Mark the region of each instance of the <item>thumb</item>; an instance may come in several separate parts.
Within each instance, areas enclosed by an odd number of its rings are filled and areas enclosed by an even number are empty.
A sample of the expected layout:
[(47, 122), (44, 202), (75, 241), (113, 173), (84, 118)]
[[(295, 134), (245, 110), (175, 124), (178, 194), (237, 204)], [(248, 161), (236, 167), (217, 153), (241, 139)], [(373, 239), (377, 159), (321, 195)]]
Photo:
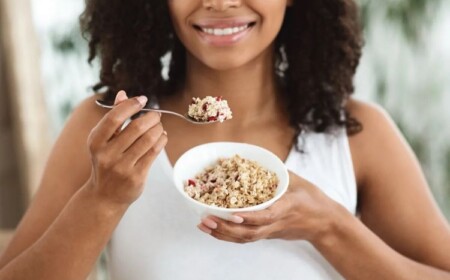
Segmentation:
[(290, 170), (288, 171), (289, 175), (289, 179), (290, 185), (294, 185), (301, 184), (303, 180), (300, 176)]

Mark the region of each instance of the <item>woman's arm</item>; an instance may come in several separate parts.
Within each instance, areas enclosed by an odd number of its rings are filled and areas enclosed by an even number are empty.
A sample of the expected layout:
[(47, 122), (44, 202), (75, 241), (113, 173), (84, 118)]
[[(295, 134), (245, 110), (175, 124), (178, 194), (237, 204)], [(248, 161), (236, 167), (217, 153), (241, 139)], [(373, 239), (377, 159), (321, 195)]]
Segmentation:
[[(313, 244), (330, 263), (347, 279), (357, 279), (416, 280), (428, 279), (439, 280), (446, 280), (450, 279), (450, 272), (449, 265), (444, 263), (447, 261), (443, 258), (439, 266), (419, 262), (414, 260), (409, 256), (405, 256), (394, 250), (379, 237), (376, 235), (359, 220), (343, 209), (341, 213), (335, 216), (338, 220), (330, 226), (330, 231), (311, 241)], [(442, 252), (436, 252), (436, 255), (442, 254)]]
[(118, 134), (117, 129), (125, 120), (143, 107), (134, 99), (123, 101), (127, 97), (123, 95), (121, 104), (106, 114), (95, 106), (93, 98), (88, 99), (75, 111), (55, 145), (51, 154), (38, 192), (11, 242), (0, 259), (0, 279), (83, 279), (89, 273), (95, 261), (127, 207), (139, 196), (150, 164), (165, 144), (167, 140), (157, 114), (147, 114), (135, 120)]
[(367, 105), (361, 102), (352, 101), (349, 107), (350, 111), (364, 126), (364, 131), (350, 138), (350, 144), (359, 186), (359, 204), (361, 219), (357, 219), (344, 210), (338, 211), (330, 231), (316, 239), (314, 244), (323, 255), (348, 279), (450, 279), (450, 228), (433, 199), (418, 162), (410, 148), (386, 113), (378, 107)]
[(95, 195), (89, 186), (85, 185), (73, 196), (61, 213), (41, 237), (32, 245), (6, 264), (0, 271), (0, 279), (69, 279), (86, 279), (100, 253), (108, 241), (113, 230), (126, 210), (125, 205), (113, 205)]
[[(13, 238), (5, 250), (0, 256), (0, 269), (10, 261), (36, 241), (45, 232), (61, 211), (73, 195), (85, 184), (90, 176), (91, 168), (90, 163), (89, 152), (86, 145), (86, 140), (91, 130), (98, 122), (102, 118), (104, 113), (95, 108), (94, 97), (91, 97), (78, 106), (69, 119), (54, 145), (50, 154), (38, 189), (33, 198), (32, 202), (16, 230)], [(75, 158), (78, 160), (66, 160)]]
[(241, 243), (250, 242), (266, 238), (279, 238), (293, 240), (303, 239), (310, 241), (335, 268), (347, 279), (450, 279), (450, 228), (433, 200), (416, 159), (401, 136), (387, 116), (378, 108), (352, 100), (349, 111), (364, 125), (364, 131), (350, 138), (350, 143), (359, 187), (359, 201), (361, 220), (354, 217), (340, 205), (329, 198), (313, 185), (292, 174), (290, 191), (269, 209), (253, 213), (239, 214), (243, 219), (237, 219), (234, 223), (211, 217), (203, 220), (200, 229), (222, 240)]
[[(385, 267), (397, 267), (407, 279), (450, 279), (450, 226), (439, 210), (431, 194), (418, 162), (410, 148), (386, 113), (380, 108), (352, 100), (349, 106), (350, 112), (364, 124), (364, 131), (350, 138), (350, 142), (355, 168), (358, 175), (359, 191), (359, 204), (361, 221), (351, 218), (348, 225), (353, 225), (347, 233), (347, 237), (355, 241), (360, 240), (360, 246), (365, 245), (365, 250), (377, 252), (383, 257), (392, 261), (397, 260), (397, 266), (385, 262)], [(342, 244), (336, 247), (344, 246), (346, 238), (341, 238)], [(384, 266), (376, 266), (382, 271)], [(361, 246), (361, 252), (365, 251)]]

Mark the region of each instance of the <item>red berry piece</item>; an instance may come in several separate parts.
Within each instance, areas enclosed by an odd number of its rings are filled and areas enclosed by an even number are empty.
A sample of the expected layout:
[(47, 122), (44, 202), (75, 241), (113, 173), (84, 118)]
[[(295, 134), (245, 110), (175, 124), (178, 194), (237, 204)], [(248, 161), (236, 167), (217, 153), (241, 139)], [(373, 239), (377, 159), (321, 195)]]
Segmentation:
[(188, 186), (196, 186), (196, 182), (193, 180), (189, 179), (188, 182)]

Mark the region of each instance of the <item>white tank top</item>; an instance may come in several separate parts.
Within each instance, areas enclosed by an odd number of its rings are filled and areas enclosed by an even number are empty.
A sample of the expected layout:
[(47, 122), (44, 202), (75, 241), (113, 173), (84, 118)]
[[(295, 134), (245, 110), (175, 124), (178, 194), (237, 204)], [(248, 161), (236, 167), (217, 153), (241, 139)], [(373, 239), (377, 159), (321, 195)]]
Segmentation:
[[(175, 188), (172, 179), (172, 167), (164, 150), (155, 161), (149, 172), (145, 190), (142, 195), (128, 210), (116, 229), (108, 246), (108, 261), (109, 273), (112, 280), (201, 280), (205, 279), (224, 280), (256, 279), (260, 280), (297, 279), (319, 280), (326, 279), (344, 279), (308, 241), (263, 240), (247, 244), (236, 244), (217, 240), (197, 229), (196, 225), (200, 222), (199, 218), (187, 205)], [(309, 133), (304, 136), (304, 154), (292, 149), (285, 163), (290, 170), (313, 183), (329, 196), (354, 214), (356, 210), (357, 194), (355, 178), (346, 131), (342, 130), (335, 135)]]

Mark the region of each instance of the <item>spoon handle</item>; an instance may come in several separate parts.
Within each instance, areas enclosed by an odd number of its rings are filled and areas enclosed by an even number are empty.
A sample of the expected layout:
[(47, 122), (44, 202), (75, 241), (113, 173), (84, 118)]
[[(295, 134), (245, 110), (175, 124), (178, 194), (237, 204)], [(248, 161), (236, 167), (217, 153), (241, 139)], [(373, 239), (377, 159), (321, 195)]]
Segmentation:
[[(148, 108), (144, 108), (140, 110), (144, 112), (156, 112), (169, 114), (185, 119), (187, 118), (181, 114), (171, 111), (156, 109)], [(113, 105), (109, 105), (105, 104), (101, 101), (100, 100), (96, 100), (96, 104), (101, 107), (104, 108), (109, 109), (113, 109), (114, 107)]]
[(147, 108), (143, 108), (142, 111), (152, 112), (156, 112), (169, 114), (180, 117), (184, 119), (187, 118), (181, 114), (171, 111), (163, 110), (159, 109)]

